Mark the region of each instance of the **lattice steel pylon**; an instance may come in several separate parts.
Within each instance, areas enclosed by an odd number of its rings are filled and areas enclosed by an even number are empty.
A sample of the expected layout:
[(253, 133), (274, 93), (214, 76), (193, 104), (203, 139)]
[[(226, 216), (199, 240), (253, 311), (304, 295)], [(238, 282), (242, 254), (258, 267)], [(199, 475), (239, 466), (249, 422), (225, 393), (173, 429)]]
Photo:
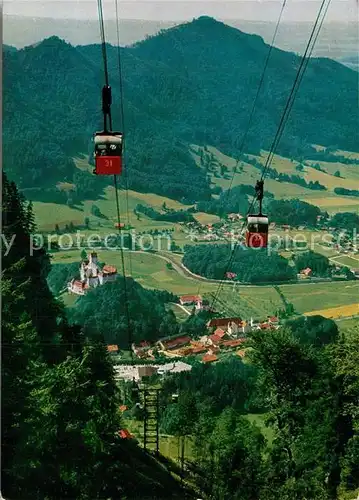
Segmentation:
[(143, 440), (145, 451), (149, 451), (150, 448), (155, 450), (156, 454), (159, 455), (159, 394), (161, 390), (160, 388), (155, 388), (145, 387), (139, 390), (143, 399), (144, 417)]

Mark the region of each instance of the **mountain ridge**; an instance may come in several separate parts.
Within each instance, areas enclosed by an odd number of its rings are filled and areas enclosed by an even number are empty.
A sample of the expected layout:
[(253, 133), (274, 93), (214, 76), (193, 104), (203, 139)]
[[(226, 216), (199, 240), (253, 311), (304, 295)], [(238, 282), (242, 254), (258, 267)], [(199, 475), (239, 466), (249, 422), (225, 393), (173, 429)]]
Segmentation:
[[(166, 30), (131, 47), (120, 49), (122, 63), (126, 145), (129, 187), (141, 191), (150, 191), (183, 200), (210, 199), (210, 190), (206, 174), (197, 167), (188, 151), (190, 143), (210, 144), (233, 156), (237, 156), (268, 48), (261, 37), (247, 34), (208, 17), (202, 17), (192, 22)], [(4, 152), (5, 166), (11, 175), (18, 174), (21, 188), (35, 186), (34, 179), (48, 179), (48, 185), (62, 179), (71, 182), (74, 166), (71, 158), (80, 152), (92, 153), (91, 134), (101, 128), (101, 88), (103, 84), (102, 54), (100, 45), (73, 46), (57, 36), (51, 36), (38, 44), (14, 52), (4, 51), (4, 133)], [(294, 156), (301, 154), (313, 144), (328, 146), (338, 145), (343, 149), (354, 149), (355, 141), (350, 135), (354, 123), (356, 72), (328, 59), (313, 59), (310, 63), (292, 113), (292, 117), (281, 144), (282, 152)], [(253, 128), (248, 135), (246, 150), (254, 152), (267, 148), (273, 137), (299, 62), (298, 56), (275, 48), (272, 53), (254, 120)], [(118, 74), (118, 48), (108, 44), (108, 58), (111, 84), (113, 88), (113, 108), (114, 128), (121, 128), (120, 90)], [(14, 136), (21, 131), (26, 155), (14, 157)], [(41, 154), (32, 158), (31, 144), (39, 140), (39, 130), (44, 134)], [(21, 126), (25, 119), (25, 133)], [(17, 100), (8, 97), (16, 94)], [(328, 80), (324, 87), (323, 79)]]

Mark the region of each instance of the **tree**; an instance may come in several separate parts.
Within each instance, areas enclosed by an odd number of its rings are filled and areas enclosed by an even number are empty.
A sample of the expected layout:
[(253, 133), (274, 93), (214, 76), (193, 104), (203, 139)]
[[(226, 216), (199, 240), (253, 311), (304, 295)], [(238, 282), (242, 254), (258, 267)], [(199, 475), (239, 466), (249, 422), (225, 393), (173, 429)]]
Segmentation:
[(340, 171), (338, 170), (334, 173), (334, 177), (335, 176), (340, 178), (341, 176)]
[(84, 224), (87, 230), (88, 229), (90, 228), (90, 221), (89, 217), (85, 217), (84, 222)]
[(339, 333), (337, 325), (333, 320), (325, 318), (319, 315), (315, 315), (313, 316), (308, 316), (299, 318), (288, 322), (287, 325), (292, 330), (294, 338), (298, 339), (301, 343), (319, 347), (322, 347), (326, 345), (335, 343), (339, 337)]
[(2, 255), (2, 293), (5, 298), (2, 310), (2, 380), (6, 385), (2, 391), (2, 409), (6, 412), (2, 416), (2, 492), (6, 498), (46, 498), (50, 500), (81, 498), (145, 498), (149, 490), (156, 498), (183, 497), (183, 492), (165, 469), (144, 455), (135, 443), (123, 442), (117, 435), (122, 423), (118, 412), (119, 396), (114, 378), (114, 372), (103, 339), (85, 339), (78, 325), (69, 326), (62, 308), (49, 291), (46, 281), (50, 261), (43, 247), (30, 255), (28, 251), (31, 234), (31, 217), (26, 216), (27, 205), (20, 197), (15, 185), (4, 176), (2, 214), (4, 235), (17, 234), (10, 252)]
[(321, 254), (314, 252), (310, 250), (310, 251), (298, 254), (295, 259), (295, 265), (298, 273), (304, 269), (310, 268), (314, 276), (318, 276), (325, 277), (330, 275), (330, 271), (331, 265), (329, 259), (325, 256)]
[(60, 229), (58, 224), (55, 224), (55, 230), (56, 234), (59, 234), (60, 233)]
[(87, 253), (85, 249), (82, 249), (81, 252), (80, 256), (82, 261), (87, 259)]
[(301, 498), (305, 489), (307, 498), (336, 499), (338, 491), (342, 467), (342, 459), (353, 431), (352, 423), (344, 415), (343, 385), (336, 379), (330, 350), (335, 349), (336, 343), (332, 344), (317, 343), (317, 335), (313, 336), (315, 344), (311, 343), (310, 339), (298, 339), (290, 329), (282, 328), (272, 332), (252, 332), (251, 359), (260, 368), (261, 378), (261, 385), (267, 394), (270, 413), (269, 421), (275, 426), (275, 441), (269, 457), (267, 476), (264, 499), (285, 498)]

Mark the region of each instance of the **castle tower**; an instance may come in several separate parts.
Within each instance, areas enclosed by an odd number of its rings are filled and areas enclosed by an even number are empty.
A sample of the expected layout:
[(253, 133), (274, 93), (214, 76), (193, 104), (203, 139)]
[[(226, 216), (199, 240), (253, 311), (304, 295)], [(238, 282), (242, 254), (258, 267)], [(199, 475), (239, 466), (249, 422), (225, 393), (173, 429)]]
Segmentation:
[(96, 265), (97, 265), (97, 253), (93, 251), (93, 252), (90, 253), (88, 257), (89, 257), (89, 265), (92, 267), (91, 265), (92, 263)]
[(80, 278), (82, 282), (84, 282), (86, 277), (85, 276), (85, 263), (83, 262), (81, 262), (80, 269)]

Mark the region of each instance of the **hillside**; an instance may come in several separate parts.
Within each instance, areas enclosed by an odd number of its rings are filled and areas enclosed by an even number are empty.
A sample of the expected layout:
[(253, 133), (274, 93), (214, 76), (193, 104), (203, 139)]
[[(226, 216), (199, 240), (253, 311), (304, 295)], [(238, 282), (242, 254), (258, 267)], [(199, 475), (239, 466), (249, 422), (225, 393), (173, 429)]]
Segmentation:
[[(189, 150), (189, 144), (209, 144), (232, 156), (236, 155), (247, 120), (268, 48), (260, 37), (246, 34), (210, 18), (202, 17), (192, 22), (172, 28), (122, 51), (126, 145), (129, 186), (134, 190), (161, 194), (190, 203), (196, 200), (209, 198), (210, 191), (205, 172), (198, 168)], [(72, 183), (75, 167), (72, 157), (81, 152), (91, 153), (91, 133), (101, 127), (100, 92), (103, 81), (100, 45), (74, 47), (53, 36), (32, 47), (4, 53), (4, 165), (11, 177), (16, 178), (21, 188), (38, 187), (54, 188), (54, 184), (61, 179)], [(311, 149), (310, 143), (350, 150), (358, 149), (352, 132), (355, 126), (356, 114), (356, 72), (328, 59), (313, 59), (310, 63), (278, 152), (293, 157)], [(295, 54), (275, 49), (272, 54), (265, 83), (245, 152), (256, 154), (269, 147), (300, 60)], [(115, 128), (120, 128), (118, 66), (117, 48), (108, 46), (110, 74), (114, 97), (113, 115)], [(18, 136), (22, 137), (20, 156), (18, 152)]]

